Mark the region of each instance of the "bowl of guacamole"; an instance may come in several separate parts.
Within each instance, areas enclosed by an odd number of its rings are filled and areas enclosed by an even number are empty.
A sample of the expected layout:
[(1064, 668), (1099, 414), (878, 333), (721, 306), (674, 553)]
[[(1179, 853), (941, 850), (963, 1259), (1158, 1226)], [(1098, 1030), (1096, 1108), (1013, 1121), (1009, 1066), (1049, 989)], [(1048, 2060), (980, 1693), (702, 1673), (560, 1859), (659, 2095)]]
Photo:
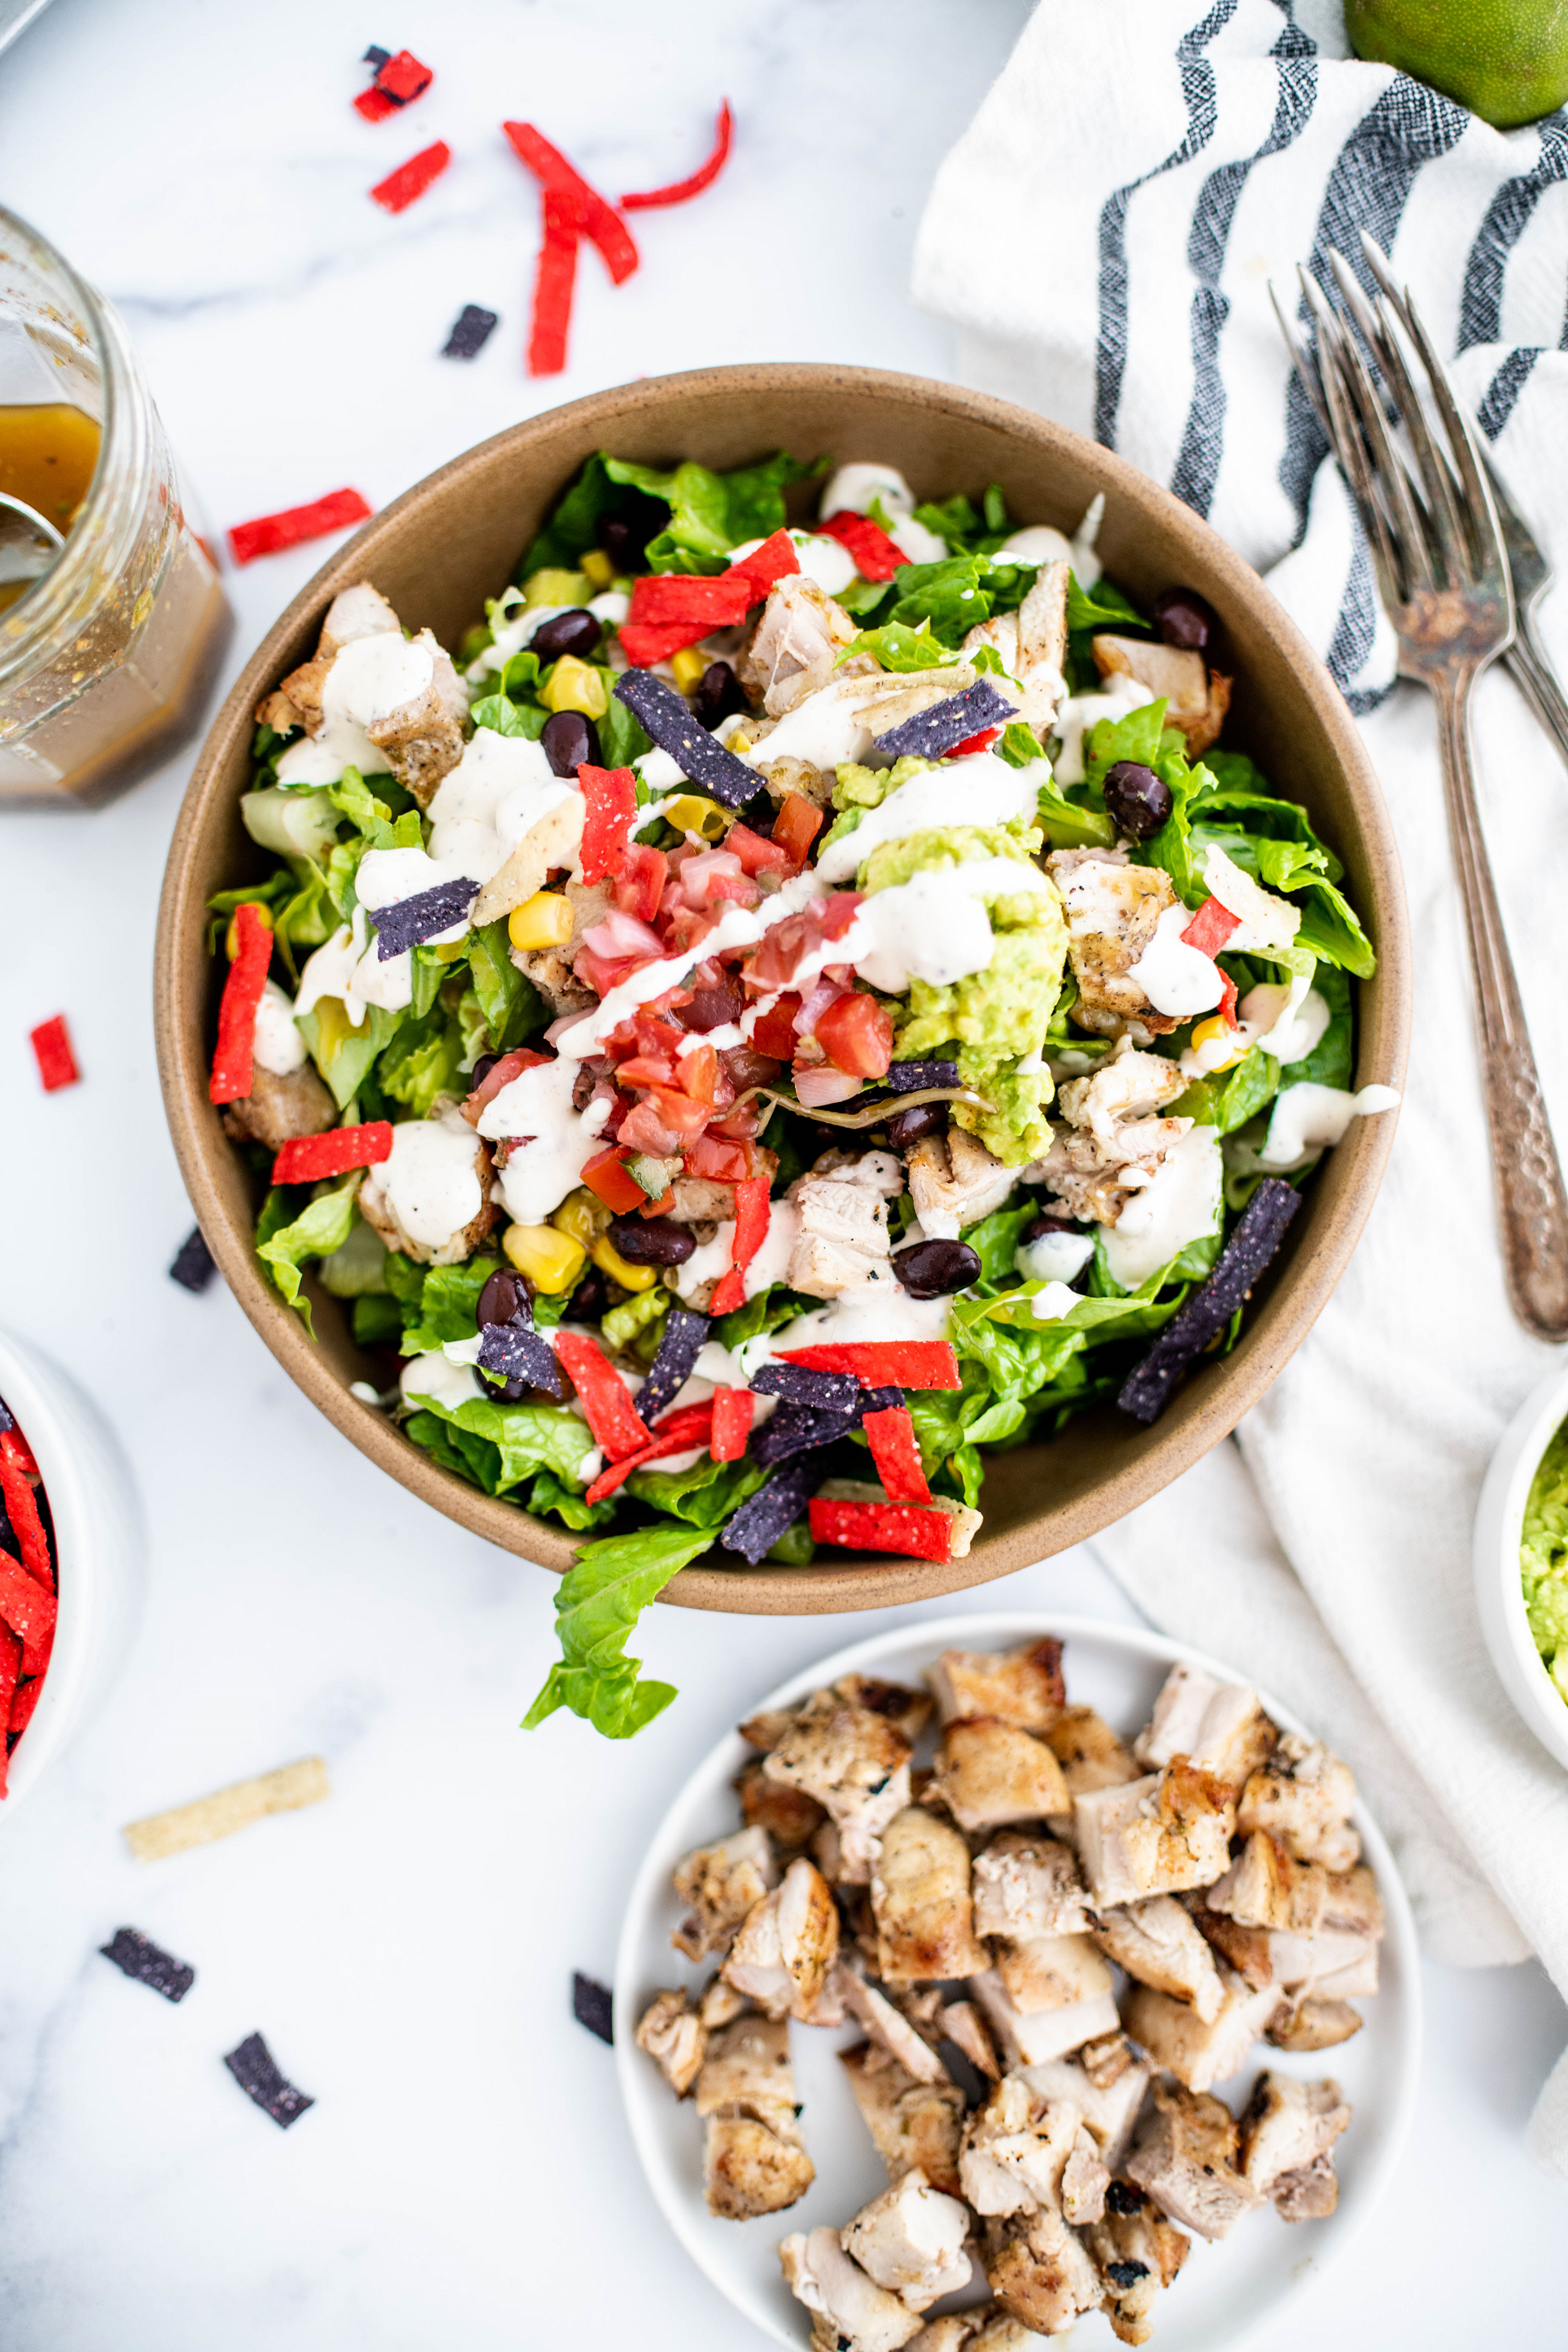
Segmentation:
[(1485, 1482), (1476, 1520), (1474, 1559), (1477, 1602), (1489, 1650), (1511, 1701), (1535, 1736), (1560, 1763), (1568, 1768), (1568, 1371), (1559, 1368), (1528, 1397), (1498, 1447)]

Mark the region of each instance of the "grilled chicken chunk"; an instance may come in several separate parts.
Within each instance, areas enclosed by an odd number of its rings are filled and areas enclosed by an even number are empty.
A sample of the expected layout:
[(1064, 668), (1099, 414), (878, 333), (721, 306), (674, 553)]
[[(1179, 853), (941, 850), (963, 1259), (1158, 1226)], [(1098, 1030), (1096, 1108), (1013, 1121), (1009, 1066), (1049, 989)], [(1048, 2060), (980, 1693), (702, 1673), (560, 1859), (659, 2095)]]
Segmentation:
[(401, 1123), (395, 1133), (407, 1138), (411, 1128), (444, 1128), (471, 1143), (480, 1205), (475, 1214), (440, 1246), (415, 1240), (403, 1226), (387, 1181), (387, 1162), (370, 1169), (356, 1198), (361, 1214), (388, 1245), (417, 1262), (439, 1265), (463, 1263), (475, 1252), (499, 1218), (499, 1207), (489, 1198), (492, 1163), (489, 1149), (476, 1138), (455, 1106), (439, 1097), (428, 1120)]
[(838, 2352), (847, 2344), (852, 2352), (899, 2352), (921, 2328), (920, 2317), (902, 2298), (877, 2285), (843, 2250), (838, 2231), (819, 2226), (808, 2233), (791, 2232), (780, 2242), (779, 2252), (785, 2280), (790, 2291), (815, 2316), (811, 2332), (812, 2352)]
[(1138, 2347), (1150, 2340), (1152, 2314), (1156, 2293), (1170, 2286), (1190, 2252), (1190, 2239), (1166, 2221), (1143, 2190), (1126, 2179), (1110, 2182), (1103, 2218), (1084, 2231), (1084, 2242), (1100, 2273), (1104, 2288), (1103, 2310), (1114, 2334), (1122, 2342)]
[(814, 2178), (814, 2168), (805, 2148), (776, 2129), (747, 2116), (716, 2115), (708, 2118), (706, 2129), (704, 2179), (707, 2206), (716, 2218), (745, 2220), (786, 2210), (803, 2197)]
[(285, 1076), (267, 1070), (258, 1062), (255, 1063), (250, 1096), (229, 1102), (223, 1111), (224, 1130), (236, 1141), (253, 1140), (276, 1152), (287, 1141), (323, 1132), (333, 1125), (338, 1114), (332, 1095), (309, 1062)]
[(1062, 2056), (1028, 2065), (1022, 2073), (1034, 2093), (1043, 2099), (1066, 2101), (1079, 2111), (1105, 2166), (1113, 2172), (1125, 2156), (1150, 2079), (1149, 2068), (1136, 2056), (1126, 2038), (1118, 2032), (1082, 2047), (1074, 2057)]
[(1082, 2245), (1059, 2211), (1047, 2207), (1027, 2216), (988, 2221), (982, 2242), (982, 2256), (990, 2290), (999, 2305), (1037, 2335), (1066, 2334), (1078, 2317), (1100, 2305), (1101, 2294), (1098, 2275)]
[(366, 581), (340, 592), (326, 611), (315, 656), (286, 677), (279, 688), (256, 708), (256, 719), (285, 734), (298, 727), (318, 732), (325, 721), (321, 693), (333, 660), (340, 646), (356, 639), (400, 631), (400, 625), (393, 607)]
[(982, 2321), (981, 2311), (972, 2310), (945, 2315), (926, 2323), (918, 2336), (911, 2339), (905, 2352), (967, 2352)]
[(1086, 1895), (1074, 1854), (1055, 1838), (1009, 1829), (999, 1832), (974, 1859), (971, 1876), (976, 1934), (1021, 1942), (1042, 1937), (1082, 1934), (1089, 1927)]
[(868, 1883), (873, 1853), (888, 1822), (909, 1802), (911, 1743), (883, 1715), (822, 1692), (795, 1719), (766, 1759), (764, 1770), (768, 1780), (802, 1790), (823, 1806), (840, 1832), (840, 1882), (851, 1885)]
[(830, 1888), (813, 1864), (800, 1856), (791, 1863), (779, 1884), (755, 1904), (737, 1930), (722, 1970), (728, 1983), (772, 2017), (792, 2014), (805, 2021), (812, 2014), (838, 1951), (839, 1918)]
[(1069, 937), (1069, 964), (1080, 992), (1071, 1015), (1077, 1028), (1112, 1038), (1127, 1036), (1141, 1046), (1178, 1026), (1176, 1018), (1158, 1013), (1132, 971), (1154, 938), (1161, 916), (1178, 902), (1164, 868), (1128, 864), (1125, 851), (1088, 848), (1054, 851), (1046, 858), (1046, 869), (1062, 893)]
[(969, 631), (963, 639), (962, 651), (972, 658), (983, 646), (998, 653), (1009, 676), (1018, 681), (1024, 697), (1019, 717), (1044, 741), (1049, 738), (1066, 690), (1063, 674), (1067, 647), (1067, 597), (1071, 566), (1066, 560), (1042, 564), (1032, 587), (1016, 614), (997, 614)]
[(1142, 1777), (1128, 1749), (1096, 1711), (1087, 1706), (1065, 1706), (1043, 1734), (1061, 1765), (1070, 1793), (1075, 1797), (1106, 1788), (1124, 1785)]
[[(1015, 2004), (998, 1970), (989, 1969), (971, 1978), (969, 1990), (987, 2018), (1004, 2058), (1014, 2067), (1030, 2067), (1062, 2056), (1093, 2039), (1117, 2032), (1119, 2021), (1106, 1969), (1103, 1991), (1087, 1993), (1082, 1999), (1036, 2011), (1021, 2011)], [(1089, 1946), (1090, 1955), (1103, 1970), (1105, 1965)], [(1086, 1940), (1063, 1938), (1062, 1943)]]
[(913, 1744), (918, 1740), (930, 1720), (935, 1704), (928, 1693), (853, 1673), (841, 1678), (832, 1686), (837, 1696), (885, 1717)]
[(423, 808), (427, 806), (442, 779), (461, 761), (464, 746), (464, 730), (469, 709), (466, 694), (447, 653), (427, 627), (410, 642), (431, 654), (433, 675), (427, 690), (369, 723), (365, 730), (371, 740), (388, 754), (392, 772)]
[(882, 2048), (862, 2045), (840, 2055), (855, 2102), (893, 2181), (915, 2168), (946, 2194), (959, 2193), (958, 2156), (965, 2109), (964, 2094), (950, 2082), (930, 2083), (917, 2081)]
[(1251, 1773), (1241, 1791), (1237, 1825), (1243, 1835), (1260, 1831), (1272, 1836), (1298, 1861), (1319, 1864), (1333, 1874), (1348, 1872), (1360, 1860), (1361, 1842), (1350, 1821), (1355, 1793), (1354, 1778), (1348, 1768), (1320, 1743), (1311, 1743), (1296, 1735), (1284, 1735), (1271, 1756)]
[(1167, 704), (1165, 724), (1180, 730), (1186, 737), (1188, 754), (1195, 759), (1218, 740), (1229, 707), (1232, 679), (1207, 667), (1199, 652), (1101, 633), (1090, 641), (1092, 656), (1102, 679), (1116, 675), (1129, 676)]
[(960, 1718), (987, 1717), (1030, 1731), (1048, 1734), (1063, 1709), (1065, 1695), (1060, 1641), (1046, 1638), (999, 1654), (946, 1650), (926, 1674), (944, 1726)]
[(871, 2037), (898, 2063), (912, 2080), (924, 2083), (946, 2083), (950, 2079), (940, 2057), (897, 2007), (879, 1989), (868, 1983), (854, 1964), (841, 1962), (832, 1981), (845, 2010), (858, 2020)]
[(747, 2011), (728, 2025), (713, 2032), (695, 2084), (695, 2108), (701, 2117), (728, 2110), (747, 2112), (777, 2129), (794, 2128), (796, 2100), (786, 2018), (769, 2019)]
[(1134, 1758), (1147, 1769), (1160, 1769), (1178, 1754), (1239, 1790), (1271, 1753), (1280, 1736), (1253, 1690), (1218, 1680), (1200, 1669), (1179, 1663), (1173, 1667), (1155, 1701), (1151, 1719), (1134, 1745)]
[(909, 1188), (919, 1222), (927, 1238), (956, 1238), (961, 1229), (1004, 1205), (1019, 1181), (1019, 1171), (1005, 1168), (984, 1145), (956, 1125), (943, 1134), (925, 1137), (913, 1147), (906, 1160)]
[(635, 2036), (637, 2045), (653, 2059), (676, 2095), (683, 2098), (695, 2084), (706, 2055), (708, 2035), (706, 2027), (684, 1990), (660, 1991), (639, 2021)]
[(790, 1854), (807, 1849), (828, 1818), (824, 1808), (801, 1791), (767, 1778), (760, 1757), (745, 1765), (734, 1782), (747, 1826), (761, 1829), (779, 1850)]
[(1070, 1815), (1072, 1806), (1061, 1767), (1051, 1748), (1030, 1732), (994, 1719), (968, 1718), (946, 1725), (936, 1750), (935, 1777), (925, 1801), (938, 1796), (962, 1829), (974, 1833), (1017, 1822)]
[(1061, 1106), (1066, 1123), (1053, 1128), (1051, 1145), (1043, 1160), (1030, 1164), (1030, 1171), (1061, 1200), (1075, 1218), (1113, 1223), (1134, 1192), (1145, 1186), (1191, 1125), (1191, 1119), (1143, 1115), (1184, 1090), (1178, 1065), (1162, 1056), (1128, 1051), (1090, 1077), (1071, 1080), (1061, 1088)]
[(706, 2121), (705, 2181), (709, 2210), (720, 2218), (739, 2219), (780, 2210), (799, 2200), (814, 2179), (814, 2167), (800, 2141), (786, 2021), (747, 2015), (713, 2035), (695, 2085), (695, 2110)]
[(1168, 2087), (1156, 2081), (1153, 2087), (1153, 2108), (1146, 2113), (1126, 2168), (1127, 2176), (1178, 2223), (1212, 2242), (1225, 2237), (1241, 2215), (1262, 2200), (1239, 2168), (1239, 2129), (1228, 2109), (1217, 2098), (1178, 2087)]
[(1325, 2218), (1335, 2210), (1338, 2193), (1332, 2150), (1353, 2116), (1336, 2082), (1326, 2078), (1312, 2084), (1268, 2072), (1260, 2076), (1239, 2124), (1240, 2169), (1257, 2196), (1269, 2198), (1287, 2222)]
[(959, 1832), (922, 1807), (906, 1806), (884, 1830), (872, 1878), (872, 1900), (878, 1935), (878, 1973), (890, 1987), (968, 1977), (987, 1967), (988, 1956), (973, 1933), (969, 1850)]
[(975, 2003), (966, 2000), (944, 2003), (938, 2013), (939, 2038), (952, 2042), (982, 2077), (996, 2081), (1001, 2072), (991, 2034)]
[(1068, 2100), (1047, 2100), (1034, 2091), (1024, 2074), (1005, 2076), (967, 2123), (959, 2160), (962, 2192), (977, 2214), (1010, 2215), (1054, 2206), (1074, 2225), (1099, 2217), (1109, 2177), (1079, 2109)]
[(1207, 1907), (1206, 1892), (1186, 1897), (1190, 1917), (1207, 1943), (1252, 1990), (1260, 1990), (1274, 1981), (1268, 1931), (1243, 1926), (1229, 1916)]
[(1190, 2091), (1205, 2092), (1239, 2071), (1252, 2046), (1282, 2003), (1284, 1995), (1277, 1985), (1253, 1991), (1238, 1977), (1221, 1969), (1224, 1998), (1217, 2016), (1206, 2022), (1190, 2005), (1143, 1986), (1134, 1986), (1124, 2005), (1124, 2021), (1128, 2032), (1146, 2050), (1155, 2065), (1173, 2074)]
[(1226, 1869), (1235, 1818), (1235, 1790), (1176, 1756), (1155, 1776), (1074, 1797), (1074, 1831), (1079, 1853), (1096, 1909), (1145, 1896), (1207, 1885)]
[(857, 634), (857, 624), (803, 572), (783, 576), (771, 587), (737, 672), (742, 684), (752, 696), (760, 696), (768, 716), (777, 719), (832, 679), (837, 658)]
[(1309, 1992), (1281, 2010), (1268, 2027), (1266, 2037), (1273, 2046), (1296, 2054), (1313, 2053), (1341, 2044), (1361, 2030), (1364, 2020), (1350, 2001), (1340, 1999), (1323, 1999)]
[[(969, 2340), (965, 2352), (1038, 2352), (1035, 2332), (1008, 2312), (998, 2310), (993, 2304), (980, 2306), (969, 2315), (981, 2323)], [(910, 2352), (915, 2352), (921, 2339), (916, 2339)]]
[(791, 1188), (800, 1220), (789, 1257), (789, 1280), (790, 1288), (811, 1297), (829, 1299), (882, 1276), (891, 1283), (887, 1203), (875, 1185), (860, 1181), (848, 1171), (807, 1177)]
[(1170, 1896), (1155, 1895), (1124, 1906), (1114, 1906), (1100, 1914), (1093, 1936), (1100, 1948), (1138, 1981), (1191, 2004), (1199, 2020), (1211, 2023), (1223, 2005), (1224, 1991), (1212, 1953), (1186, 1909)]
[(672, 1879), (677, 1895), (690, 1906), (690, 1915), (672, 1935), (672, 1944), (693, 1961), (727, 1948), (738, 1927), (764, 1895), (779, 1883), (779, 1872), (766, 1828), (756, 1824), (709, 1845), (694, 1850), (677, 1864)]
[(843, 2250), (878, 2286), (896, 2294), (913, 2311), (923, 2312), (942, 2295), (967, 2284), (971, 2267), (965, 2247), (970, 2219), (962, 2201), (935, 2189), (919, 2168), (914, 2168), (862, 2209), (840, 2233)]
[(1314, 1932), (1303, 1934), (1285, 1929), (1270, 1930), (1270, 1950), (1274, 1979), (1289, 1990), (1307, 1987), (1319, 1998), (1333, 2000), (1375, 1993), (1378, 1988), (1378, 1945), (1383, 1930), (1383, 1916), (1373, 1871), (1363, 1865), (1347, 1873), (1327, 1875), (1322, 1906)]
[(1320, 1924), (1328, 1897), (1329, 1876), (1319, 1864), (1296, 1863), (1277, 1840), (1261, 1832), (1248, 1838), (1239, 1855), (1220, 1879), (1205, 1891), (1207, 1907), (1249, 1927), (1310, 1937)]
[(704, 1989), (698, 2002), (698, 2014), (703, 2024), (711, 2034), (747, 2012), (748, 2004), (745, 1997), (726, 1982), (722, 1976), (715, 1975)]
[(1113, 1992), (1112, 1974), (1090, 1934), (1050, 1936), (1009, 1944), (998, 1939), (995, 1969), (1015, 2009), (1029, 2014), (1095, 2000)]

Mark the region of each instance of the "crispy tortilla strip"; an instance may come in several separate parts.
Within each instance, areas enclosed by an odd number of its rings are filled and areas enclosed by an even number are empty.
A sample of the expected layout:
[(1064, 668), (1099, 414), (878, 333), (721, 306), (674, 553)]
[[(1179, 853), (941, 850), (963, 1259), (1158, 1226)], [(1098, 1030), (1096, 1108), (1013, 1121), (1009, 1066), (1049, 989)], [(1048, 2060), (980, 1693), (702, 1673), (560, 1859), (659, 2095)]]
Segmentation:
[(307, 1758), (229, 1787), (193, 1802), (134, 1822), (122, 1831), (133, 1858), (143, 1863), (162, 1859), (193, 1847), (225, 1837), (268, 1815), (324, 1801), (330, 1792), (327, 1764), (320, 1758)]

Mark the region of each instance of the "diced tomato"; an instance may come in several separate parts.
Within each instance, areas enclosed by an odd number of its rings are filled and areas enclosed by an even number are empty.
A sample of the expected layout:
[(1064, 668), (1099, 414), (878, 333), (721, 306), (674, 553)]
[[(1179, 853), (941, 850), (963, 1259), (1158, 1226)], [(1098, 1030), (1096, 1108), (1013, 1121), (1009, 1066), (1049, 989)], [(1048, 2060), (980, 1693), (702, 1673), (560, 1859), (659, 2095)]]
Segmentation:
[(769, 869), (781, 872), (790, 862), (789, 854), (780, 844), (755, 833), (741, 822), (736, 822), (727, 837), (727, 845), (738, 858), (746, 875), (755, 876)]
[(663, 853), (650, 845), (630, 844), (625, 850), (612, 880), (616, 908), (650, 926), (658, 910), (667, 880), (667, 864)]
[(755, 1156), (748, 1143), (716, 1137), (711, 1129), (693, 1139), (684, 1154), (688, 1173), (728, 1183), (740, 1182), (756, 1173)]
[(646, 1195), (623, 1166), (622, 1152), (617, 1148), (599, 1151), (586, 1162), (580, 1172), (582, 1181), (616, 1214), (629, 1213), (642, 1204)]
[(1239, 928), (1239, 919), (1216, 898), (1211, 896), (1204, 901), (1180, 936), (1184, 943), (1212, 958), (1218, 953), (1236, 929)]
[(656, 1097), (650, 1095), (625, 1112), (616, 1130), (616, 1141), (625, 1149), (664, 1159), (675, 1157), (682, 1151), (684, 1137), (665, 1125), (661, 1116)]
[(884, 1076), (893, 1057), (894, 1030), (891, 1014), (880, 1002), (865, 992), (850, 992), (840, 997), (818, 1016), (814, 1034), (834, 1066), (853, 1076), (875, 1077)]
[(752, 1098), (737, 1103), (721, 1117), (711, 1119), (709, 1132), (747, 1142), (759, 1132), (769, 1106)]
[(708, 1121), (710, 1106), (694, 1100), (683, 1092), (668, 1087), (658, 1087), (650, 1090), (659, 1118), (668, 1130), (684, 1139), (699, 1135)]
[(788, 984), (807, 950), (823, 940), (835, 941), (842, 938), (852, 926), (862, 901), (858, 893), (833, 892), (769, 929), (747, 969), (747, 978), (759, 989), (773, 990)]
[(683, 907), (664, 914), (664, 952), (671, 956), (693, 950), (717, 927), (717, 919), (713, 914)]
[(681, 1055), (677, 1066), (678, 1085), (693, 1100), (711, 1108), (717, 1102), (720, 1072), (716, 1052), (713, 1045), (704, 1043)]
[(1237, 982), (1228, 974), (1221, 971), (1223, 992), (1218, 1010), (1221, 1016), (1233, 1031), (1239, 1027), (1236, 1010), (1239, 992)]
[(662, 1085), (673, 1087), (677, 1084), (676, 1071), (672, 1061), (666, 1057), (651, 1055), (636, 1055), (617, 1065), (614, 1075), (617, 1084), (627, 1088), (648, 1088)]
[(602, 998), (646, 961), (644, 958), (607, 959), (594, 954), (591, 949), (581, 945), (575, 952), (572, 964), (573, 972)]
[(803, 795), (791, 792), (787, 793), (771, 828), (771, 837), (775, 845), (784, 850), (790, 863), (797, 867), (803, 865), (811, 844), (824, 823), (824, 813)]
[(781, 1063), (792, 1059), (796, 1044), (794, 1021), (801, 1007), (802, 998), (796, 992), (781, 994), (774, 1005), (758, 1016), (751, 1029), (751, 1042), (756, 1050)]
[(952, 746), (945, 757), (951, 759), (968, 757), (985, 751), (1002, 731), (999, 728), (986, 729)]

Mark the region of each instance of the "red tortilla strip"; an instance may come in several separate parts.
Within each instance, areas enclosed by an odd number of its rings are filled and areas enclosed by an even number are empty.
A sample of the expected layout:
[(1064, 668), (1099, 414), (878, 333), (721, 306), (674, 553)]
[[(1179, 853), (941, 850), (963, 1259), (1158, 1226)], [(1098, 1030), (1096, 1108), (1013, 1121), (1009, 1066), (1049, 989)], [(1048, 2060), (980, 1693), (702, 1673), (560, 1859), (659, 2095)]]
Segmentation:
[(373, 510), (357, 490), (344, 488), (309, 503), (230, 527), (227, 535), (235, 563), (242, 564), (370, 519)]
[(620, 215), (532, 124), (508, 121), (500, 127), (519, 160), (537, 176), (548, 195), (553, 193), (572, 202), (577, 224), (599, 248), (613, 282), (620, 285), (638, 268), (639, 257), (635, 244)]
[(853, 1374), (866, 1387), (895, 1386), (916, 1390), (957, 1390), (962, 1385), (955, 1353), (950, 1344), (935, 1341), (886, 1341), (828, 1344), (797, 1349), (778, 1349), (780, 1359), (813, 1370)]
[(567, 363), (569, 332), (574, 297), (580, 213), (573, 198), (547, 186), (543, 199), (543, 235), (536, 271), (527, 369), (531, 376), (545, 376), (563, 372)]
[(0, 1620), (21, 1638), (23, 1672), (30, 1676), (43, 1674), (52, 1645), (57, 1609), (54, 1595), (8, 1555), (0, 1553)]
[(951, 1558), (951, 1518), (944, 1512), (895, 1504), (879, 1505), (817, 1496), (808, 1506), (810, 1533), (817, 1542), (873, 1551), (880, 1550), (941, 1562)]
[(447, 142), (439, 139), (404, 163), (369, 191), (371, 200), (392, 214), (399, 214), (423, 194), (450, 164), (453, 155)]
[(622, 210), (645, 209), (679, 205), (695, 196), (714, 183), (730, 154), (733, 134), (733, 118), (728, 100), (721, 101), (714, 149), (699, 168), (685, 179), (649, 191), (623, 194), (621, 201)]

